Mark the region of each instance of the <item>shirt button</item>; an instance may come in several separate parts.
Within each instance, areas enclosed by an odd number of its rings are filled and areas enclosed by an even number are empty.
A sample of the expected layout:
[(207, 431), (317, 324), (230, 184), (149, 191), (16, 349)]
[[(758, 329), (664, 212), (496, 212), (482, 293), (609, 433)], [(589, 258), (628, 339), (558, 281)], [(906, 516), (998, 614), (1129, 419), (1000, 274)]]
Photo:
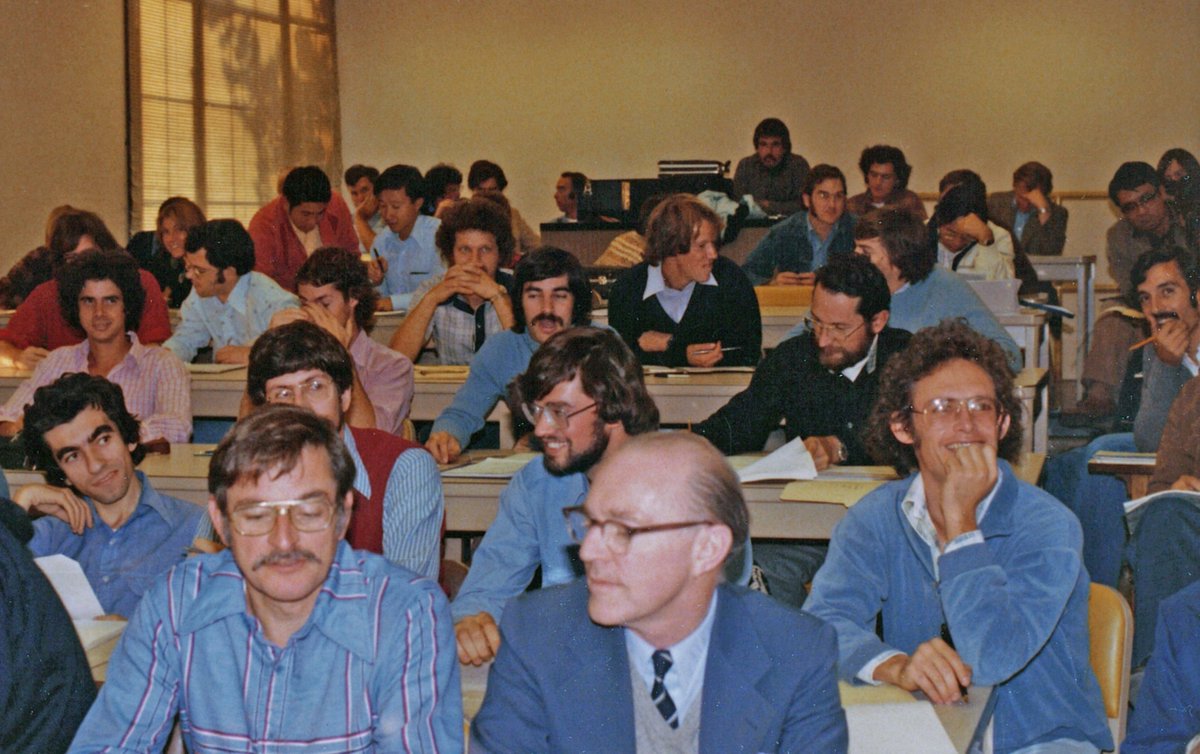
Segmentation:
[(111, 577), (110, 576), (106, 576), (102, 578), (102, 582), (107, 584), (111, 581)]

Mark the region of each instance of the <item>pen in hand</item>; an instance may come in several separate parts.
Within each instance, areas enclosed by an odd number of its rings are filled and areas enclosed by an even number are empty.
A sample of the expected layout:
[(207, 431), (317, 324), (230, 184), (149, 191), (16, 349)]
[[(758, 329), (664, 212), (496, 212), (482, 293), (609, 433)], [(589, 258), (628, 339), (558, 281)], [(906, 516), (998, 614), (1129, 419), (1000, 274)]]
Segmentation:
[[(694, 352), (695, 355), (701, 355), (711, 353), (716, 349), (709, 348), (707, 349), (699, 349)], [(736, 347), (724, 347), (719, 350), (722, 352), (729, 352), (739, 350), (741, 350), (741, 347), (734, 346)]]

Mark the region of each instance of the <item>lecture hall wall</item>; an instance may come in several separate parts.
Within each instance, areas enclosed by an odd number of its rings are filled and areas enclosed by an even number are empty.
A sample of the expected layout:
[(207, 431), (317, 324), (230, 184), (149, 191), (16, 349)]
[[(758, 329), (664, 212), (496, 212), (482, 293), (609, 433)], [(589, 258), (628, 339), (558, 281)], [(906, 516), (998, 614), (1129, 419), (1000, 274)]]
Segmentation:
[[(424, 169), (441, 159), (465, 168), (480, 156), (500, 162), (509, 174), (509, 199), (533, 223), (556, 216), (551, 187), (561, 169), (580, 169), (595, 177), (653, 176), (658, 158), (740, 158), (750, 152), (750, 132), (761, 117), (780, 116), (790, 125), (795, 149), (813, 162), (832, 162), (847, 171), (852, 194), (863, 188), (854, 163), (862, 146), (879, 141), (901, 145), (915, 167), (911, 188), (931, 192), (944, 171), (972, 166), (996, 189), (1006, 188), (1015, 165), (1036, 158), (1051, 166), (1060, 189), (1101, 190), (1123, 158), (1154, 160), (1168, 147), (1181, 145), (1200, 152), (1200, 3), (1185, 0), (1139, 4), (1109, 0), (999, 3), (976, 0), (715, 3), (648, 0), (634, 4), (502, 0), (489, 3), (380, 3), (373, 0), (338, 0), (337, 9), (343, 164), (410, 162)], [(5, 268), (40, 241), (47, 210), (63, 202), (96, 209), (120, 237), (127, 233), (123, 3), (118, 0), (0, 0), (0, 171), (0, 264)], [(1103, 232), (1114, 216), (1104, 202), (1073, 202), (1068, 253), (1103, 253)]]

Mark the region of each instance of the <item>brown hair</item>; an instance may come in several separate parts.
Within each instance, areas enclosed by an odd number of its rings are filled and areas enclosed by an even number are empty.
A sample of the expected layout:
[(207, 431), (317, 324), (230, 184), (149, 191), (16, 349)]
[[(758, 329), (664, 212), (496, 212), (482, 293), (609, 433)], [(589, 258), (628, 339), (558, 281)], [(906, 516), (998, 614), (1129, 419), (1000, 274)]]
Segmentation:
[(681, 254), (686, 254), (704, 222), (711, 223), (717, 232), (721, 231), (721, 220), (713, 210), (690, 194), (672, 194), (663, 199), (653, 210), (646, 224), (646, 246), (644, 260), (651, 265), (660, 265), (666, 258)]

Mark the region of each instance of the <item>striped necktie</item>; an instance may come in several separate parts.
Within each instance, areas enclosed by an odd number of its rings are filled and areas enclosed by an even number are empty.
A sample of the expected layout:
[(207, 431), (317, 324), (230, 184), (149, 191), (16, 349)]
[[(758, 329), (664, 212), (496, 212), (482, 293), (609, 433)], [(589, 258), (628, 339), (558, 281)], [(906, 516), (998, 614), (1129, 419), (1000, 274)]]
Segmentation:
[(663, 678), (672, 665), (671, 653), (667, 650), (656, 650), (651, 657), (654, 670), (654, 682), (651, 691), (652, 701), (664, 719), (672, 729), (677, 729), (679, 724), (676, 707), (664, 684)]

